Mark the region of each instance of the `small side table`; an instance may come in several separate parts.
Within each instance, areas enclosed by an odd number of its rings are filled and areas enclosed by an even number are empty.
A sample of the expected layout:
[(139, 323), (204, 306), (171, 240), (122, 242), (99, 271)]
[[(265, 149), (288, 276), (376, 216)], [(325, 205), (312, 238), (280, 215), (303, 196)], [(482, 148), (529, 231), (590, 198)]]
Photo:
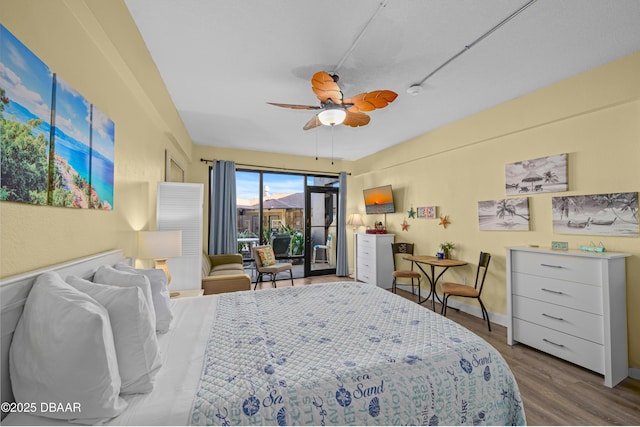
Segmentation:
[(204, 292), (204, 289), (188, 289), (186, 290), (170, 291), (170, 298), (173, 299), (190, 297), (194, 297), (203, 296)]

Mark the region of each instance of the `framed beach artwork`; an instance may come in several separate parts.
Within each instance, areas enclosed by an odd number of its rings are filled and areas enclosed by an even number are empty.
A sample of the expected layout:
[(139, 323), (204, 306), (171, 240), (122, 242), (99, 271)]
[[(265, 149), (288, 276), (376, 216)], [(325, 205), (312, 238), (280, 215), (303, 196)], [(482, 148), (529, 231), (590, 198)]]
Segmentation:
[(497, 200), (483, 201), (478, 201), (478, 211), (479, 229), (482, 231), (528, 231), (530, 221), (528, 196), (521, 198), (514, 198)]
[(426, 207), (418, 207), (417, 210), (417, 218), (434, 219), (436, 218), (436, 207), (434, 206), (430, 206)]
[(551, 192), (562, 192), (567, 191), (568, 187), (567, 182), (567, 154), (560, 154), (552, 156), (506, 164), (505, 169), (506, 194), (509, 195)]
[(2, 143), (0, 200), (34, 204), (78, 208), (113, 209), (114, 141), (114, 124), (93, 105), (47, 66), (4, 27), (0, 25), (0, 49), (3, 53), (0, 65), (0, 112), (2, 116)]
[(604, 236), (639, 237), (638, 214), (638, 192), (630, 192), (628, 193), (616, 193), (589, 195), (558, 197), (552, 197), (553, 227), (555, 233), (564, 234), (574, 234)]

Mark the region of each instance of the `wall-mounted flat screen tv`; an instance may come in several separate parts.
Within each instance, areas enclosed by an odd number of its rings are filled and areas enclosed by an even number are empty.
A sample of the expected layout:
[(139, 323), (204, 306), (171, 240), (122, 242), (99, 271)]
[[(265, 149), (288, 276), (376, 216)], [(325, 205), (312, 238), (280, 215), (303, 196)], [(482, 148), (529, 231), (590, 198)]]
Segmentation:
[(395, 211), (392, 189), (392, 185), (384, 185), (386, 186), (381, 186), (364, 190), (365, 209), (367, 214), (375, 214), (394, 213)]

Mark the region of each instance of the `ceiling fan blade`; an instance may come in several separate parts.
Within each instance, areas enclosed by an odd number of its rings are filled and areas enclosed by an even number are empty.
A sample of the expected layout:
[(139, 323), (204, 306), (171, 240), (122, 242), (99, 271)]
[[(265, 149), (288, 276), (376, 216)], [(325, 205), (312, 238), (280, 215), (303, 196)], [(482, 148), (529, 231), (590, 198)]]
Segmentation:
[(366, 125), (370, 122), (371, 118), (366, 114), (359, 112), (352, 112), (347, 109), (345, 119), (343, 125), (354, 127), (357, 127)]
[(312, 89), (321, 102), (326, 103), (329, 99), (335, 104), (342, 104), (343, 95), (338, 85), (331, 75), (323, 71), (321, 71), (314, 74), (311, 81), (312, 83)]
[(267, 102), (268, 104), (280, 107), (293, 109), (310, 110), (317, 110), (322, 108), (323, 107), (317, 106), (301, 105), (293, 104), (289, 104), (275, 103)]
[(318, 116), (316, 115), (304, 125), (303, 130), (308, 130), (319, 126), (322, 124), (318, 118)]
[(344, 104), (352, 104), (354, 105), (347, 110), (352, 112), (369, 111), (386, 107), (390, 103), (394, 101), (398, 96), (395, 92), (388, 90), (377, 90), (375, 91), (362, 93), (350, 98), (344, 100)]

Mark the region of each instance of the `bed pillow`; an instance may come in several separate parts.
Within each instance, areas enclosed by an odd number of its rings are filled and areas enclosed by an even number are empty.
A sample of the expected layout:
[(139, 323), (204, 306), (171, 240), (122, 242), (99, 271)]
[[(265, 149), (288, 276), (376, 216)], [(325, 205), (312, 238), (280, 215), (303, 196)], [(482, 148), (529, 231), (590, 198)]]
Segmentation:
[(168, 288), (168, 280), (164, 271), (159, 269), (136, 269), (128, 265), (119, 263), (115, 265), (116, 270), (145, 275), (149, 280), (151, 289), (151, 293), (155, 310), (156, 318), (156, 331), (159, 333), (165, 333), (169, 330), (173, 317), (171, 309), (170, 296)]
[[(127, 402), (119, 397), (121, 382), (111, 326), (107, 310), (92, 298), (69, 285), (56, 272), (47, 272), (39, 276), (35, 281), (26, 301), (23, 312), (14, 333), (9, 356), (10, 376), (16, 402), (36, 402), (35, 415), (88, 424), (100, 423), (118, 415), (127, 407)], [(40, 402), (70, 403), (77, 410), (42, 412)]]
[(73, 276), (65, 278), (68, 284), (90, 296), (107, 309), (112, 329), (121, 382), (120, 394), (149, 393), (153, 388), (156, 374), (161, 365), (160, 357), (155, 329), (146, 301), (140, 289), (136, 287), (122, 287), (98, 284)]
[(149, 280), (146, 276), (117, 270), (113, 267), (108, 265), (103, 265), (98, 268), (93, 278), (93, 282), (101, 284), (124, 287), (136, 287), (141, 289), (150, 312), (153, 323), (157, 327), (157, 322)]
[(258, 249), (258, 252), (262, 265), (266, 267), (267, 266), (271, 266), (276, 264), (275, 256), (271, 247), (269, 246), (262, 248)]

